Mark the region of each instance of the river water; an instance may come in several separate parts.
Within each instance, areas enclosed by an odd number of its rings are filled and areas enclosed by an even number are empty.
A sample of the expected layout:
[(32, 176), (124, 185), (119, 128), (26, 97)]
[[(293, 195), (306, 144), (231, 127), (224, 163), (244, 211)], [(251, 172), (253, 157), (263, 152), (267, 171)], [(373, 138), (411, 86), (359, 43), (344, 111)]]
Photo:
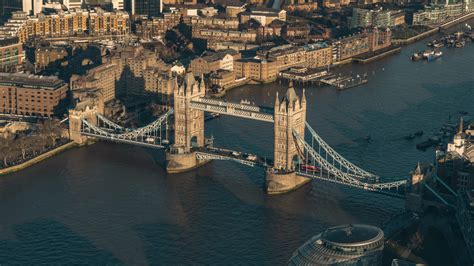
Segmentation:
[[(0, 263), (48, 263), (52, 262), (73, 263), (175, 264), (190, 263), (213, 264), (243, 263), (264, 264), (284, 264), (298, 246), (327, 227), (344, 223), (365, 223), (380, 225), (405, 209), (403, 200), (318, 181), (314, 181), (295, 192), (285, 195), (266, 195), (263, 191), (264, 171), (228, 162), (216, 161), (186, 174), (168, 175), (163, 170), (164, 153), (156, 150), (110, 143), (98, 143), (91, 146), (73, 149), (18, 173), (0, 177)], [(425, 137), (440, 128), (450, 115), (454, 118), (458, 111), (463, 110), (474, 113), (474, 44), (469, 43), (462, 49), (443, 49), (444, 56), (435, 62), (411, 62), (408, 58), (413, 52), (424, 49), (424, 42), (403, 48), (401, 53), (367, 65), (344, 66), (337, 71), (369, 74), (369, 84), (338, 92), (332, 88), (307, 86), (308, 121), (323, 138), (345, 157), (364, 168), (380, 175), (384, 181), (406, 178), (418, 161), (433, 161), (433, 150), (422, 152), (415, 149), (415, 144), (422, 139), (407, 141), (403, 137), (418, 130), (424, 130)], [(273, 128), (271, 124), (228, 117), (206, 122), (206, 133), (214, 136), (216, 146), (245, 151), (272, 157)], [(251, 85), (231, 91), (226, 97), (235, 101), (245, 98), (258, 104), (273, 106), (276, 90), (282, 95), (286, 89), (285, 85), (270, 84), (258, 86)], [(368, 135), (372, 136), (369, 143), (363, 138)], [(295, 90), (301, 95), (301, 86)]]

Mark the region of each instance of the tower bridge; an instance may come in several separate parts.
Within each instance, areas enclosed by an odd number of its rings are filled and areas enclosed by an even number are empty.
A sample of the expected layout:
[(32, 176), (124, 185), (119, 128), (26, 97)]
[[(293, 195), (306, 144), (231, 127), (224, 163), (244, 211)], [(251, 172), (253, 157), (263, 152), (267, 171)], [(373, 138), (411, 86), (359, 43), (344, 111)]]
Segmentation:
[[(259, 166), (265, 169), (266, 192), (274, 194), (292, 191), (313, 179), (317, 179), (376, 192), (382, 192), (398, 196), (397, 190), (405, 186), (407, 179), (386, 183), (380, 182), (380, 177), (355, 165), (331, 148), (306, 121), (307, 104), (304, 89), (302, 95), (298, 97), (291, 83), (284, 97), (276, 96), (273, 108), (260, 106), (246, 102), (235, 103), (205, 97), (206, 88), (203, 81), (197, 81), (191, 73), (187, 73), (181, 86), (177, 87), (174, 92), (174, 106), (149, 125), (135, 129), (125, 128), (99, 114), (95, 109), (80, 111), (70, 110), (70, 137), (79, 144), (94, 138), (155, 148), (166, 149), (166, 169), (168, 173), (177, 173), (189, 171), (213, 160), (226, 160), (233, 161), (252, 167)], [(271, 123), (274, 125), (274, 143), (273, 160), (269, 160), (264, 156), (244, 153), (214, 146), (204, 138), (204, 112), (211, 112)], [(173, 137), (169, 134), (172, 123), (174, 130)]]

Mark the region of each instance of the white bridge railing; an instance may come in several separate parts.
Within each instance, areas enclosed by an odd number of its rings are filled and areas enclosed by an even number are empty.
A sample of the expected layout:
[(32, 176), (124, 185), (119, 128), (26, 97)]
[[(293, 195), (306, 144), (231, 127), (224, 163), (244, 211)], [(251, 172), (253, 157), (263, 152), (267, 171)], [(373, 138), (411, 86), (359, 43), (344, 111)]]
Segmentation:
[(239, 117), (256, 120), (267, 122), (274, 122), (274, 116), (267, 109), (254, 105), (242, 103), (236, 103), (228, 102), (207, 98), (200, 98), (196, 100), (190, 102), (190, 108), (204, 111), (211, 112)]
[[(299, 169), (298, 173), (305, 176), (324, 180), (337, 183), (359, 188), (372, 191), (378, 191), (383, 192), (385, 190), (397, 189), (406, 185), (406, 179), (398, 181), (381, 183), (372, 181), (373, 182), (361, 181), (371, 176), (366, 174), (367, 172), (358, 167), (355, 166), (338, 154), (329, 159), (326, 157), (327, 151), (316, 150), (314, 147), (314, 143), (311, 145), (293, 129), (293, 135), (300, 149), (300, 154), (306, 162), (306, 165), (312, 165), (316, 170), (311, 171)], [(326, 150), (333, 151), (324, 141)], [(308, 124), (307, 126), (311, 132), (314, 132)], [(362, 173), (363, 175), (359, 177), (357, 173)]]

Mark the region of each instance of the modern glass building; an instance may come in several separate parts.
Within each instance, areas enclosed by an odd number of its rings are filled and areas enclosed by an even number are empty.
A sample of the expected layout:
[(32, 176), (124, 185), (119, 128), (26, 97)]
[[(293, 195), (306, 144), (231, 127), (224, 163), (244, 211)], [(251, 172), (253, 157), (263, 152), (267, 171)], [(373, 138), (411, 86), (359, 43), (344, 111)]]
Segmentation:
[(381, 265), (382, 261), (382, 253), (384, 246), (384, 234), (382, 230), (374, 226), (359, 224), (349, 224), (330, 228), (320, 234), (316, 235), (295, 251), (288, 264), (291, 265), (343, 265), (347, 266), (352, 265), (362, 266), (377, 265)]

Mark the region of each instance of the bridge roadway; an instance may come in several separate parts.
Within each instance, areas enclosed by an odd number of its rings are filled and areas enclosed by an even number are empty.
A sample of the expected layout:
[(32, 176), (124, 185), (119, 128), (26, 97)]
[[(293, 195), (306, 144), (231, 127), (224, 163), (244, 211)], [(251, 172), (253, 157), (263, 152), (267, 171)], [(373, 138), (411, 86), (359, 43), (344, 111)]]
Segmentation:
[(273, 108), (267, 107), (258, 106), (253, 104), (241, 102), (242, 103), (236, 103), (219, 100), (208, 98), (199, 98), (196, 100), (190, 102), (190, 108), (198, 110), (239, 117), (273, 123), (274, 121)]
[(254, 167), (256, 166), (265, 167), (273, 165), (273, 161), (264, 157), (252, 154), (235, 151), (211, 146), (206, 147), (194, 148), (193, 151), (195, 151), (198, 159), (207, 160), (213, 159), (214, 160), (228, 160), (233, 161), (249, 166)]

